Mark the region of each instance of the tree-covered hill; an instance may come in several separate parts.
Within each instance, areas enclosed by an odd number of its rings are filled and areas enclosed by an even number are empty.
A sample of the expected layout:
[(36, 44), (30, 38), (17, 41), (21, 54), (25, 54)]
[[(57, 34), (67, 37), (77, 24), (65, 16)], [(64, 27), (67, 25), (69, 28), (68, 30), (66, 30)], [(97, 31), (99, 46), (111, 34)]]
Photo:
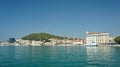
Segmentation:
[(49, 41), (50, 38), (62, 39), (66, 39), (68, 37), (65, 37), (54, 35), (46, 33), (34, 33), (30, 34), (26, 36), (25, 36), (21, 39), (26, 40), (34, 40), (39, 41), (39, 40), (43, 41), (47, 41), (45, 42)]

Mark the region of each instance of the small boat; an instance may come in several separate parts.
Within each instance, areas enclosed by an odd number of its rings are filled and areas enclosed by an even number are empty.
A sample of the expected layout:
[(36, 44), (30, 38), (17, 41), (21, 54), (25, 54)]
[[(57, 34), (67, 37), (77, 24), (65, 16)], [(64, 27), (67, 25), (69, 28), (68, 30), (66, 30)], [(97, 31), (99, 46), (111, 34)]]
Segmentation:
[(97, 46), (97, 43), (93, 42), (94, 43), (86, 44), (84, 45), (88, 46)]

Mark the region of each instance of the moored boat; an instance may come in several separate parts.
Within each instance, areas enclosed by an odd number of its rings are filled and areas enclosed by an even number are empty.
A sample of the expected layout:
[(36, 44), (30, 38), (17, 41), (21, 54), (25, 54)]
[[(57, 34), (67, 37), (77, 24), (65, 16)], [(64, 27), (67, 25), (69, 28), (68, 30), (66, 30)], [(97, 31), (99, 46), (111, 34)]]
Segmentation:
[(98, 44), (96, 43), (92, 43), (88, 44), (85, 44), (85, 46), (98, 46)]

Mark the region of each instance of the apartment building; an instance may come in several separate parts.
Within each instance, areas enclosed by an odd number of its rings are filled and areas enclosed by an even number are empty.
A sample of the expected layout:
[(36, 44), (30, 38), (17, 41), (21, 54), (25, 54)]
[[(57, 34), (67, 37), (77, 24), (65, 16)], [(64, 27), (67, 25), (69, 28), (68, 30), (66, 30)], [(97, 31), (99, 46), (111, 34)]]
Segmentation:
[(106, 44), (110, 43), (110, 38), (109, 33), (104, 32), (98, 33), (100, 32), (86, 32), (86, 44), (90, 44), (95, 43), (98, 45)]

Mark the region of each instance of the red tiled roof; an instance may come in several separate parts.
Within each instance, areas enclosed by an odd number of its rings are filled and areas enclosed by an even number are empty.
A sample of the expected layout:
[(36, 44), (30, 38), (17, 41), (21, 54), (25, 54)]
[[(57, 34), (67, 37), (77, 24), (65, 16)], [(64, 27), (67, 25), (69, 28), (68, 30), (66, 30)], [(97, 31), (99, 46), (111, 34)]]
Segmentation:
[(100, 34), (97, 32), (88, 32), (88, 34)]

